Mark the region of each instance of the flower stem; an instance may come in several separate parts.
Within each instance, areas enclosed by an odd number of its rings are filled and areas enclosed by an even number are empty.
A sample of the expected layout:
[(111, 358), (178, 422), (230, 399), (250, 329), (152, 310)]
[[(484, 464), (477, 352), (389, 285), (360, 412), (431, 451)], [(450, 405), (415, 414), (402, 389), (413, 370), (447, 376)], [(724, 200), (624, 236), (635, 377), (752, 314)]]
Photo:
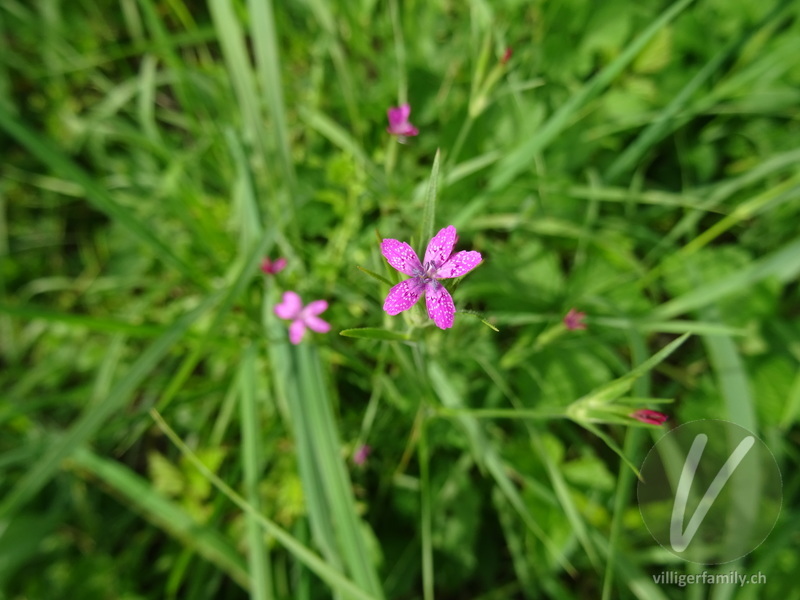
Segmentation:
[(454, 166), (460, 153), (461, 149), (474, 122), (474, 116), (468, 115), (460, 130), (448, 161), (448, 167), (450, 168)]

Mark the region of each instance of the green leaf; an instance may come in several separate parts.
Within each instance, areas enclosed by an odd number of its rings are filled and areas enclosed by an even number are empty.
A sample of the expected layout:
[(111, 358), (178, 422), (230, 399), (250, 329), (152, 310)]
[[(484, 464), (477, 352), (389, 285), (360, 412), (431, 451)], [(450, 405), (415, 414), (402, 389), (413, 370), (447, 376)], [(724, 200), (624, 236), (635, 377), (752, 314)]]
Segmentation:
[(634, 381), (649, 371), (664, 360), (686, 341), (691, 334), (686, 333), (668, 344), (655, 354), (625, 375), (604, 385), (576, 401), (573, 405), (584, 404), (603, 404), (608, 403), (618, 398), (631, 389)]
[(412, 338), (406, 334), (403, 334), (379, 328), (353, 328), (340, 331), (340, 335), (347, 337), (389, 341), (408, 341)]
[[(421, 237), (420, 244), (426, 245), (433, 236), (435, 227), (436, 198), (440, 164), (440, 150), (437, 149), (428, 186), (427, 192), (423, 209), (423, 215), (421, 229)], [(424, 256), (425, 248), (424, 246), (420, 248), (419, 256)]]
[(458, 314), (462, 314), (477, 318), (484, 324), (495, 332), (499, 332), (499, 329), (490, 323), (479, 313), (474, 311), (466, 310), (457, 310)]
[[(257, 400), (256, 365), (256, 347), (252, 344), (245, 352), (238, 374), (238, 380), (240, 395), (240, 420), (242, 440), (241, 444), (242, 450), (241, 455), (245, 495), (249, 504), (257, 510), (261, 510), (261, 496), (259, 487), (263, 474), (264, 454), (261, 442), (264, 427), (261, 421)], [(251, 582), (250, 594), (251, 600), (270, 600), (274, 598), (271, 574), (271, 559), (263, 532), (257, 520), (248, 515), (246, 519), (246, 526), (248, 546), (248, 563)]]
[(360, 266), (357, 266), (357, 268), (366, 274), (376, 279), (381, 282), (391, 286), (395, 285), (386, 278), (379, 274), (375, 272)]

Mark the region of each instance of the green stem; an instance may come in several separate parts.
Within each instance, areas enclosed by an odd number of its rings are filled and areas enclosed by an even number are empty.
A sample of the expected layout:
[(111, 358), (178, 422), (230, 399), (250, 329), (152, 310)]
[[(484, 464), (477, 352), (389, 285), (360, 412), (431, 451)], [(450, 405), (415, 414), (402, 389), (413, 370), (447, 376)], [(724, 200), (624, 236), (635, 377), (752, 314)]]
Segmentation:
[(473, 116), (468, 115), (459, 132), (451, 154), (448, 160), (448, 170), (455, 165), (464, 142), (475, 120)]
[(514, 409), (458, 409), (442, 407), (438, 407), (434, 409), (434, 415), (442, 417), (468, 415), (475, 418), (504, 419), (538, 419), (542, 420), (567, 418), (566, 413), (562, 410), (538, 410), (532, 409), (528, 410), (524, 409), (520, 410)]
[(434, 600), (434, 581), (432, 539), (432, 515), (429, 464), (429, 453), (427, 437), (427, 416), (423, 408), (423, 414), (420, 426), (420, 433), (418, 445), (418, 456), (420, 473), (421, 513), (422, 572), (423, 582), (423, 600)]

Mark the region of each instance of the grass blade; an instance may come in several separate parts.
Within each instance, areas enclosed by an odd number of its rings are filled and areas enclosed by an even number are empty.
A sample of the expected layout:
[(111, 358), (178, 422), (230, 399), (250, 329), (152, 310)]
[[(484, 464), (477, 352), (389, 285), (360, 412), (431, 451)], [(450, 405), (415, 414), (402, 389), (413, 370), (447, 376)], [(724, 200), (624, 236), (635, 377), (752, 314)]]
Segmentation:
[(243, 131), (247, 134), (247, 141), (262, 157), (262, 168), (267, 168), (268, 164), (267, 158), (269, 146), (265, 136), (265, 130), (261, 116), (260, 103), (246, 48), (245, 37), (231, 2), (224, 0), (209, 0), (208, 4), (213, 22), (216, 29), (233, 88), (241, 110), (244, 127)]
[[(317, 352), (307, 342), (296, 346), (284, 341), (271, 344), (270, 349), (278, 394), (288, 407), (298, 454), (300, 474), (308, 504), (309, 518), (315, 540), (331, 564), (343, 565), (359, 586), (373, 597), (382, 598), (383, 592), (364, 537), (364, 527), (358, 517), (349, 476), (342, 457), (338, 430)], [(273, 318), (273, 308), (270, 301), (265, 299), (264, 322), (268, 338), (286, 340), (285, 328)]]
[[(261, 511), (259, 486), (263, 468), (263, 451), (260, 443), (262, 427), (256, 400), (255, 346), (251, 346), (245, 352), (239, 371), (240, 413), (242, 444), (242, 461), (245, 496), (249, 504), (257, 511)], [(247, 519), (248, 565), (250, 575), (252, 579), (250, 590), (252, 600), (269, 600), (273, 598), (271, 576), (271, 561), (262, 530), (258, 522), (248, 515)]]
[(57, 175), (82, 187), (90, 203), (97, 209), (109, 216), (139, 239), (156, 257), (177, 270), (189, 279), (205, 287), (206, 278), (198, 271), (176, 255), (171, 247), (154, 235), (151, 227), (141, 221), (126, 208), (118, 204), (107, 190), (96, 183), (92, 177), (57, 147), (54, 143), (30, 130), (0, 105), (0, 127), (25, 147)]
[(206, 313), (219, 300), (216, 294), (208, 298), (199, 306), (179, 319), (140, 356), (125, 375), (114, 385), (105, 402), (90, 405), (65, 433), (50, 444), (45, 454), (28, 469), (26, 473), (0, 504), (0, 521), (9, 518), (20, 507), (44, 486), (58, 469), (62, 460), (91, 439), (112, 415), (126, 405), (137, 388), (158, 365), (194, 322)]
[[(433, 238), (435, 227), (436, 200), (440, 163), (440, 151), (437, 149), (434, 159), (432, 170), (428, 185), (427, 192), (424, 203), (421, 230), (421, 238), (420, 243), (426, 245)], [(420, 248), (419, 256), (424, 256), (425, 252), (425, 246)]]
[(709, 60), (670, 102), (638, 137), (633, 143), (628, 145), (609, 167), (604, 180), (609, 183), (613, 183), (625, 173), (634, 167), (636, 162), (653, 146), (667, 134), (676, 124), (675, 117), (687, 104), (693, 95), (733, 56), (738, 52), (751, 37), (782, 11), (788, 2), (784, 1), (778, 4), (761, 21), (751, 28), (743, 31), (741, 35), (731, 41), (719, 52)]
[(390, 341), (407, 341), (411, 338), (408, 335), (382, 329), (378, 328), (354, 328), (340, 331), (339, 334), (346, 337)]
[(573, 117), (587, 102), (595, 97), (613, 81), (636, 57), (657, 33), (691, 4), (694, 0), (680, 0), (668, 8), (646, 29), (612, 62), (588, 82), (559, 109), (536, 134), (513, 150), (499, 163), (495, 172), (490, 180), (489, 187), (492, 191), (503, 189), (517, 176), (529, 169), (533, 156), (544, 149), (570, 122)]
[[(230, 541), (211, 527), (200, 524), (180, 506), (155, 491), (149, 482), (118, 462), (102, 458), (85, 448), (80, 448), (72, 454), (69, 462), (72, 466), (86, 471), (101, 481), (144, 516), (194, 551), (219, 568), (246, 590), (251, 584), (244, 562)], [(261, 598), (254, 594), (252, 598)]]
[(285, 179), (291, 191), (295, 186), (295, 174), (292, 159), (280, 71), (280, 61), (272, 0), (248, 0), (248, 7), (250, 15), (250, 30), (254, 45), (257, 72), (275, 132), (278, 152)]
[(725, 296), (745, 289), (762, 280), (772, 277), (784, 282), (792, 280), (800, 274), (800, 237), (777, 250), (730, 275), (714, 281), (702, 284), (690, 291), (659, 306), (648, 316), (654, 320), (670, 319), (679, 315), (710, 304)]
[(376, 600), (375, 596), (370, 595), (344, 576), (341, 572), (333, 568), (282, 528), (262, 515), (226, 484), (203, 463), (188, 447), (167, 424), (156, 410), (151, 409), (150, 413), (159, 427), (183, 454), (208, 481), (248, 515), (254, 519), (287, 550), (332, 588), (357, 600)]
[(357, 514), (351, 483), (340, 452), (341, 444), (318, 357), (313, 346), (300, 344), (296, 356), (302, 391), (301, 401), (307, 404), (307, 422), (298, 425), (305, 426), (314, 446), (315, 456), (322, 478), (332, 515), (336, 524), (337, 539), (342, 557), (355, 581), (375, 597), (383, 597), (378, 577), (363, 537), (363, 527)]
[[(467, 414), (459, 414), (455, 419), (466, 433), (475, 461), (489, 472), (506, 500), (514, 509), (528, 528), (544, 545), (556, 561), (569, 573), (575, 573), (575, 569), (533, 517), (524, 502), (516, 486), (509, 477), (507, 469), (495, 447), (488, 440), (483, 429), (478, 420)], [(442, 405), (447, 409), (456, 410), (462, 409), (463, 405), (456, 390), (452, 387), (440, 366), (433, 361), (429, 361), (428, 372), (433, 387)]]

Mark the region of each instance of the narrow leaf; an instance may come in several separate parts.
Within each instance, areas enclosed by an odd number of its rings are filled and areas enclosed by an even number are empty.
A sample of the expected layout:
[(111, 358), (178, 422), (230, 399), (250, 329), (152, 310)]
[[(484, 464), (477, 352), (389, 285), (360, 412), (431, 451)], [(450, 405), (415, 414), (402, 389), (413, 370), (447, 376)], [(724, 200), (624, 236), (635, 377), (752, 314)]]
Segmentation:
[[(423, 213), (420, 244), (426, 244), (433, 237), (435, 224), (436, 198), (440, 164), (440, 151), (437, 149), (428, 186), (428, 188), (423, 209)], [(425, 249), (423, 246), (420, 250), (419, 256), (424, 256)]]
[(347, 337), (389, 341), (407, 341), (411, 339), (407, 334), (403, 334), (379, 328), (353, 328), (340, 331), (340, 335)]

